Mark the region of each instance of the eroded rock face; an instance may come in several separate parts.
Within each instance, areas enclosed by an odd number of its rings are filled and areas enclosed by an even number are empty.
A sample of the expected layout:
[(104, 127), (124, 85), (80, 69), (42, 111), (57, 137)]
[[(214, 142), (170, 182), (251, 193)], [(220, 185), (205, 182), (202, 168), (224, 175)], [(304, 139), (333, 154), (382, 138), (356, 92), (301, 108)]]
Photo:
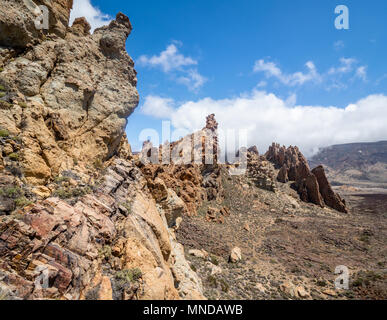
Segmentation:
[[(181, 211), (184, 215), (195, 216), (197, 208), (201, 205), (204, 200), (219, 200), (222, 196), (221, 171), (221, 166), (217, 163), (218, 149), (217, 130), (218, 124), (215, 119), (215, 114), (207, 116), (205, 127), (200, 131), (190, 135), (176, 142), (170, 143), (166, 143), (158, 148), (154, 147), (149, 141), (144, 142), (143, 149), (139, 158), (138, 165), (148, 180), (148, 185), (156, 200), (162, 202), (162, 198), (166, 199), (167, 193), (172, 191), (184, 202), (185, 206), (180, 205)], [(168, 162), (164, 164), (163, 151), (165, 147), (169, 152)], [(165, 183), (165, 187), (161, 186)]]
[(35, 23), (40, 14), (38, 6), (42, 5), (46, 6), (49, 12), (48, 30), (45, 32), (51, 34), (64, 38), (68, 24), (71, 9), (73, 4), (73, 0), (59, 0), (55, 1), (39, 0), (4, 0), (1, 5), (0, 16), (0, 45), (19, 49), (23, 49), (30, 45), (36, 44), (44, 39), (45, 34), (42, 29), (36, 28)]
[(348, 212), (345, 203), (340, 197), (340, 196), (334, 193), (325, 175), (324, 169), (321, 166), (311, 171), (306, 159), (297, 147), (290, 146), (289, 148), (273, 143), (266, 154), (265, 157), (275, 165), (279, 170), (277, 177), (277, 181), (284, 183), (291, 181), (295, 182), (295, 186), (300, 196), (301, 200), (313, 203), (322, 207), (327, 206), (342, 212)]
[(317, 179), (319, 185), (319, 189), (322, 196), (326, 205), (337, 210), (341, 212), (347, 213), (349, 211), (346, 207), (346, 205), (345, 200), (340, 197), (340, 195), (336, 194), (333, 190), (326, 176), (323, 166), (319, 166), (312, 170), (312, 172)]
[[(120, 152), (119, 148), (123, 143), (127, 118), (137, 106), (139, 98), (136, 88), (137, 80), (133, 61), (126, 52), (125, 43), (132, 29), (129, 19), (121, 13), (107, 26), (95, 30), (93, 35), (89, 34), (90, 27), (85, 19), (77, 19), (72, 27), (68, 29), (66, 10), (71, 7), (71, 1), (58, 1), (52, 5), (53, 19), (52, 32), (60, 34), (62, 38), (50, 36), (21, 54), (15, 53), (16, 42), (8, 41), (6, 36), (0, 37), (0, 45), (8, 48), (0, 50), (2, 58), (2, 71), (0, 75), (0, 85), (4, 88), (5, 96), (1, 99), (0, 118), (0, 127), (5, 128), (22, 139), (24, 148), (19, 154), (28, 182), (42, 185), (62, 171), (78, 166), (79, 170), (96, 161), (103, 161)], [(9, 25), (9, 21), (0, 16), (3, 25)], [(26, 33), (26, 40), (35, 37)], [(18, 1), (16, 5), (22, 5), (23, 1)], [(11, 5), (11, 1), (6, 1), (6, 5)], [(22, 20), (27, 25), (28, 20)], [(5, 57), (12, 56), (12, 60)], [(64, 28), (59, 27), (64, 23)]]
[[(113, 166), (108, 169), (104, 181), (95, 193), (84, 196), (75, 204), (71, 205), (57, 198), (50, 198), (32, 205), (20, 212), (18, 218), (11, 216), (0, 217), (0, 285), (12, 293), (12, 298), (33, 299), (43, 298), (82, 299), (177, 299), (181, 298), (203, 299), (201, 284), (185, 260), (183, 249), (175, 240), (173, 229), (168, 228), (164, 210), (157, 207), (148, 190), (146, 181), (134, 163), (121, 160), (116, 160)], [(43, 273), (48, 275), (49, 288), (36, 286)], [(176, 278), (180, 285), (177, 291), (174, 285)]]

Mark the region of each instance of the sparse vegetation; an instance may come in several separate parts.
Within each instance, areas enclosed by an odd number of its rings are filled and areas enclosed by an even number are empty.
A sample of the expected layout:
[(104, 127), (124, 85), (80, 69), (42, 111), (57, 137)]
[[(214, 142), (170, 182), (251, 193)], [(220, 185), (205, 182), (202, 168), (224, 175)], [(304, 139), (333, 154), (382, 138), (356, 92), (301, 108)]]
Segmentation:
[(12, 106), (13, 105), (5, 101), (0, 100), (0, 109), (10, 109)]
[(132, 269), (126, 269), (119, 271), (115, 274), (115, 278), (119, 283), (123, 284), (127, 283), (131, 283), (139, 280), (142, 276), (142, 271), (138, 268), (134, 268)]
[(63, 176), (59, 176), (55, 178), (54, 181), (56, 184), (60, 184), (64, 182), (68, 182), (70, 179), (67, 177)]
[(9, 134), (8, 130), (4, 129), (0, 129), (0, 137), (4, 137), (3, 138), (9, 137)]
[(228, 292), (230, 287), (229, 286), (227, 282), (223, 279), (222, 279), (218, 282), (220, 282), (221, 290), (226, 293)]
[(217, 280), (214, 276), (210, 275), (207, 277), (207, 281), (210, 287), (216, 288), (218, 285)]
[(15, 203), (16, 207), (21, 208), (25, 207), (31, 204), (32, 204), (32, 202), (28, 200), (25, 196), (24, 196), (17, 198), (15, 201)]
[(211, 255), (210, 258), (211, 263), (215, 265), (216, 266), (220, 265), (219, 264), (219, 261), (217, 257), (213, 255)]
[(12, 153), (8, 156), (11, 161), (18, 161), (19, 159), (19, 154), (17, 153)]
[(54, 193), (54, 196), (58, 197), (61, 199), (69, 199), (79, 197), (81, 197), (92, 192), (92, 189), (88, 186), (84, 187), (76, 187), (72, 188), (72, 187), (65, 188), (61, 188), (57, 189)]
[(132, 203), (129, 201), (127, 201), (121, 204), (121, 205), (126, 209), (128, 214), (130, 214), (132, 210)]
[(327, 284), (325, 280), (317, 280), (316, 285), (321, 287), (325, 287)]
[(85, 295), (85, 299), (91, 301), (99, 300), (99, 294), (101, 285), (100, 284), (95, 287), (87, 291)]
[(100, 159), (96, 159), (93, 164), (95, 169), (99, 170), (103, 169), (103, 161)]
[(24, 196), (24, 193), (20, 188), (12, 186), (13, 187), (9, 187), (1, 188), (0, 191), (0, 196), (3, 196), (9, 198), (16, 199), (19, 197)]
[(4, 91), (2, 92), (6, 91), (5, 87), (2, 85), (0, 85), (0, 91)]
[(99, 257), (104, 260), (109, 260), (112, 256), (112, 248), (110, 246), (106, 245), (102, 247), (99, 252)]

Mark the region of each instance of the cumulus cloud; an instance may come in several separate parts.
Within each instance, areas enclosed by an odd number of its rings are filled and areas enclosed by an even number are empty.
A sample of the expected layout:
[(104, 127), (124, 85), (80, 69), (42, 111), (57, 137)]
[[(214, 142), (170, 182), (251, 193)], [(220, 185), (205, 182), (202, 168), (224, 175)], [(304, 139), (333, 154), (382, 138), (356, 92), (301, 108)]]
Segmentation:
[(81, 17), (85, 17), (90, 24), (93, 32), (96, 28), (109, 24), (112, 19), (109, 15), (102, 12), (96, 7), (93, 6), (90, 0), (74, 0), (73, 7), (70, 16), (70, 26), (76, 18)]
[(150, 95), (145, 98), (145, 99), (144, 103), (141, 109), (141, 112), (146, 115), (152, 116), (156, 118), (162, 118), (160, 119), (170, 118), (172, 114), (174, 111), (173, 107), (174, 103), (174, 99), (164, 98), (157, 96)]
[(196, 61), (190, 57), (186, 57), (182, 54), (178, 52), (178, 47), (174, 44), (170, 44), (167, 48), (158, 55), (155, 55), (151, 57), (144, 55), (140, 56), (137, 63), (144, 66), (156, 67), (160, 67), (165, 73), (181, 68), (182, 66), (197, 65), (197, 61)]
[[(217, 100), (207, 98), (196, 101), (189, 101), (181, 104), (172, 110), (174, 103), (171, 99), (159, 98), (163, 100), (168, 107), (168, 115), (174, 127), (192, 132), (203, 127), (205, 118), (209, 113), (215, 113), (221, 129), (248, 130), (248, 145), (256, 144), (261, 152), (265, 152), (270, 144), (274, 141), (286, 145), (298, 145), (306, 156), (312, 156), (319, 148), (336, 144), (367, 141), (387, 140), (387, 95), (371, 95), (343, 108), (335, 106), (309, 106), (295, 105), (295, 95), (285, 101), (271, 93), (254, 90), (252, 93), (234, 98)], [(152, 110), (147, 105), (146, 110)]]
[(308, 61), (305, 65), (307, 72), (298, 71), (298, 72), (288, 74), (283, 72), (275, 63), (261, 59), (256, 61), (253, 70), (255, 72), (263, 72), (267, 79), (274, 78), (278, 80), (283, 84), (290, 87), (299, 86), (309, 82), (317, 84), (324, 84), (326, 90), (337, 89), (343, 89), (347, 88), (347, 83), (359, 79), (363, 81), (367, 81), (367, 66), (360, 66), (358, 60), (354, 58), (349, 58), (341, 57), (338, 65), (330, 68), (326, 72), (319, 73), (315, 65), (312, 61)]
[(311, 81), (315, 81), (320, 82), (320, 76), (313, 62), (309, 60), (305, 65), (307, 69), (307, 73), (300, 72), (296, 72), (291, 74), (287, 74), (283, 73), (281, 69), (273, 62), (267, 62), (262, 59), (256, 61), (253, 70), (255, 72), (264, 72), (267, 78), (273, 77), (278, 79), (281, 82), (286, 85), (292, 86), (301, 85), (307, 82)]
[(191, 68), (199, 62), (188, 56), (185, 56), (179, 52), (178, 45), (183, 45), (179, 42), (175, 41), (172, 44), (168, 45), (166, 49), (159, 54), (151, 56), (143, 55), (137, 59), (137, 64), (140, 66), (155, 68), (160, 68), (165, 73), (172, 75), (172, 77), (177, 83), (185, 85), (190, 91), (196, 92), (209, 80), (198, 72), (197, 68)]
[(186, 72), (186, 74), (178, 78), (177, 81), (182, 84), (186, 85), (189, 90), (195, 92), (207, 82), (207, 78), (206, 78), (199, 73), (196, 69), (191, 69)]

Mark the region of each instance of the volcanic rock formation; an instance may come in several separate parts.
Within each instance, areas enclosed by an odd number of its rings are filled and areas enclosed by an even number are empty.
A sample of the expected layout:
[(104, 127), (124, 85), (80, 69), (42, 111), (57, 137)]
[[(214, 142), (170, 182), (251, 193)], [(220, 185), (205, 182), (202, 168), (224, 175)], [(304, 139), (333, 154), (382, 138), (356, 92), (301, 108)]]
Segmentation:
[(347, 213), (348, 209), (346, 208), (345, 201), (340, 198), (340, 196), (334, 193), (326, 177), (324, 169), (320, 166), (311, 171), (308, 163), (306, 159), (297, 147), (290, 146), (289, 148), (273, 143), (266, 154), (266, 158), (274, 164), (279, 170), (277, 177), (277, 181), (284, 183), (291, 181), (295, 182), (294, 186), (297, 190), (302, 201), (310, 202), (323, 207), (325, 205), (341, 212)]
[(73, 1), (55, 1), (50, 10), (50, 28), (45, 36), (35, 28), (34, 17), (29, 6), (33, 1), (5, 1), (5, 5), (9, 10), (0, 10), (1, 33), (0, 31), (0, 86), (2, 93), (0, 101), (0, 127), (21, 138), (23, 147), (20, 153), (20, 159), (26, 179), (31, 183), (44, 184), (64, 170), (78, 167), (79, 171), (85, 171), (86, 164), (108, 159), (118, 152), (118, 147), (123, 139), (128, 116), (133, 112), (139, 101), (139, 96), (136, 89), (137, 80), (133, 61), (126, 52), (125, 43), (132, 29), (129, 19), (120, 12), (110, 25), (97, 29), (91, 36), (89, 23), (84, 19), (77, 19), (71, 28), (68, 27), (69, 10)]
[[(84, 18), (76, 19), (72, 27), (67, 26), (72, 0), (50, 1), (14, 1), (3, 1), (0, 11), (0, 271), (0, 297), (15, 299), (204, 299), (200, 280), (185, 259), (183, 246), (177, 242), (174, 233), (183, 213), (187, 211), (185, 202), (160, 180), (155, 180), (150, 189), (144, 176), (132, 158), (131, 149), (125, 134), (126, 120), (138, 104), (137, 81), (133, 61), (125, 51), (125, 42), (132, 29), (129, 19), (121, 12), (109, 25), (98, 29), (90, 35), (90, 26)], [(41, 4), (47, 5), (50, 12), (49, 30), (43, 32), (35, 28), (35, 7)], [(188, 179), (189, 173), (185, 171), (184, 179)]]

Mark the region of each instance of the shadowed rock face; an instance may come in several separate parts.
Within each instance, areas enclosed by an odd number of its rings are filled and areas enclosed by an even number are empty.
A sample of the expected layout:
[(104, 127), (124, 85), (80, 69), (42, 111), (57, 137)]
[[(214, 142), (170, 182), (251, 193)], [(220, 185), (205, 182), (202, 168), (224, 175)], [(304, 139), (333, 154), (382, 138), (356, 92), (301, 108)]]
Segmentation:
[[(134, 110), (138, 104), (139, 96), (136, 89), (137, 79), (133, 61), (126, 52), (125, 43), (132, 29), (129, 19), (120, 12), (110, 25), (98, 29), (91, 35), (90, 26), (84, 18), (77, 19), (71, 28), (68, 28), (68, 14), (73, 1), (55, 1), (50, 9), (50, 31), (43, 41), (36, 32), (29, 9), (24, 5), (32, 1), (5, 1), (5, 5), (16, 12), (26, 15), (27, 19), (21, 19), (23, 32), (11, 33), (0, 33), (0, 64), (1, 70), (0, 85), (4, 87), (6, 95), (1, 99), (0, 118), (0, 127), (5, 128), (23, 140), (23, 148), (20, 160), (29, 183), (43, 184), (62, 171), (70, 169), (77, 164), (79, 171), (83, 171), (85, 164), (108, 159), (118, 152), (127, 122), (127, 118)], [(0, 18), (2, 30), (14, 28), (5, 10), (0, 10)], [(18, 48), (28, 45), (28, 50), (18, 55)]]
[(287, 148), (278, 144), (273, 143), (266, 154), (266, 158), (274, 164), (279, 170), (277, 178), (278, 181), (284, 183), (291, 181), (295, 181), (295, 186), (300, 196), (301, 200), (313, 203), (322, 207), (325, 205), (341, 212), (347, 213), (348, 211), (344, 202), (340, 197), (340, 196), (334, 193), (326, 177), (325, 172), (322, 166), (318, 167), (311, 171), (306, 159), (296, 146)]
[(312, 172), (317, 179), (319, 186), (320, 192), (323, 198), (326, 205), (332, 208), (342, 212), (348, 212), (345, 200), (341, 199), (341, 198), (338, 194), (334, 193), (334, 192), (325, 174), (325, 170), (324, 170), (323, 166), (319, 166), (312, 170)]

